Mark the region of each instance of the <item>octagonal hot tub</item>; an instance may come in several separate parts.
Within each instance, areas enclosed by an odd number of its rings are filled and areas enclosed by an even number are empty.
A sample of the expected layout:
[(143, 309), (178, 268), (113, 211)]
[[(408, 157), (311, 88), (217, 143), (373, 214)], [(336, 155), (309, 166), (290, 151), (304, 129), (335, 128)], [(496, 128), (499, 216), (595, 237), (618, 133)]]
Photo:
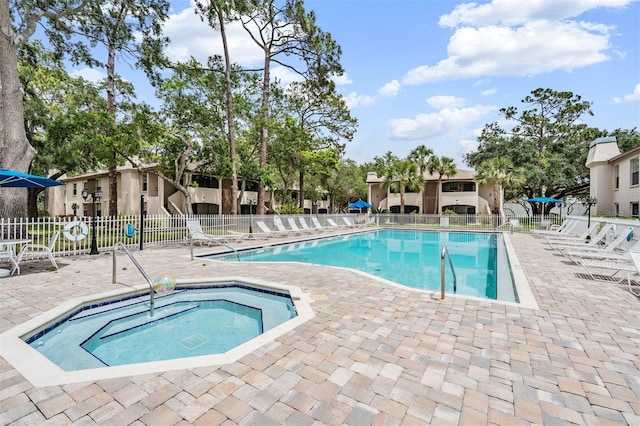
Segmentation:
[(0, 340), (0, 354), (36, 386), (59, 384), (227, 363), (236, 360), (314, 316), (308, 304), (310, 299), (296, 287), (284, 286), (253, 280), (229, 278), (217, 280), (178, 281), (174, 291), (155, 295), (155, 309), (150, 310), (148, 290), (122, 291), (73, 300), (1, 335)]

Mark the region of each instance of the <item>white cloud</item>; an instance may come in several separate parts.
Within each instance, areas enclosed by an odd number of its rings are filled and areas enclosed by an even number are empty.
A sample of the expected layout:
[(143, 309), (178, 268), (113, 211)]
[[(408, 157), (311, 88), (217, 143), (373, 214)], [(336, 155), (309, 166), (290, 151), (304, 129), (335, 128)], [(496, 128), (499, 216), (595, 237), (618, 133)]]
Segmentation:
[(347, 105), (349, 108), (353, 108), (361, 106), (369, 106), (375, 104), (382, 98), (394, 97), (398, 94), (401, 88), (400, 83), (396, 80), (387, 83), (380, 88), (374, 96), (370, 95), (360, 95), (355, 92), (352, 92), (344, 97)]
[(427, 99), (427, 103), (431, 106), (438, 109), (459, 107), (463, 106), (466, 102), (466, 98), (451, 96), (440, 95), (438, 96), (434, 96)]
[[(170, 43), (165, 52), (171, 61), (186, 61), (192, 56), (202, 63), (206, 63), (208, 57), (223, 54), (221, 37), (219, 32), (213, 29), (196, 14), (193, 7), (188, 7), (177, 13), (171, 15), (164, 25), (164, 34), (170, 38)], [(262, 63), (264, 55), (237, 21), (224, 27), (230, 52), (233, 61), (244, 66), (254, 66)]]
[(348, 85), (352, 84), (352, 80), (349, 78), (347, 73), (346, 72), (342, 74), (344, 75), (338, 76), (333, 76), (332, 79), (335, 83), (335, 84), (339, 86), (342, 85)]
[(634, 89), (632, 93), (625, 95), (621, 98), (619, 97), (614, 97), (613, 99), (615, 103), (629, 103), (640, 102), (640, 84), (637, 84)]
[(492, 95), (496, 93), (497, 89), (495, 88), (496, 87), (492, 88), (485, 90), (482, 92), (481, 93), (482, 96), (488, 96)]
[(270, 69), (270, 77), (273, 79), (278, 78), (282, 85), (286, 86), (295, 81), (302, 81), (303, 77), (298, 74), (294, 72), (290, 69), (282, 66), (276, 66)]
[(69, 76), (76, 77), (81, 77), (88, 81), (92, 83), (96, 83), (100, 82), (106, 78), (106, 74), (98, 70), (91, 68), (86, 67), (81, 69), (71, 71)]
[(378, 90), (378, 94), (383, 97), (393, 97), (397, 95), (400, 90), (401, 89), (400, 84), (397, 80), (390, 81), (392, 82), (387, 83), (382, 87)]
[(519, 0), (493, 0), (492, 2), (483, 4), (473, 3), (460, 4), (449, 14), (441, 16), (438, 24), (443, 27), (456, 27), (462, 25), (476, 25), (480, 26), (495, 25), (517, 25), (524, 24), (533, 20), (562, 20), (576, 17), (587, 11), (602, 7), (621, 8), (626, 6), (635, 0), (529, 0), (525, 1)]
[(352, 92), (344, 97), (346, 104), (348, 108), (354, 108), (360, 106), (366, 106), (374, 104), (376, 100), (376, 98), (372, 96), (363, 95), (359, 95), (355, 92)]
[(496, 109), (494, 106), (477, 105), (473, 107), (463, 108), (445, 108), (435, 113), (426, 113), (420, 114), (413, 118), (390, 119), (389, 124), (391, 126), (390, 137), (393, 139), (408, 140), (417, 140), (444, 136), (448, 134), (454, 134), (467, 127), (469, 123), (476, 121), (480, 119)]
[(598, 31), (593, 31), (593, 26), (575, 22), (564, 22), (535, 21), (516, 28), (490, 26), (478, 28), (467, 27), (456, 30), (448, 45), (448, 57), (434, 66), (424, 65), (410, 70), (403, 78), (402, 84), (416, 85), (428, 82), (461, 78), (472, 78), (491, 75), (498, 76), (526, 76), (549, 72), (559, 69), (571, 70), (604, 61), (609, 59), (605, 52), (609, 49), (609, 27), (598, 26)]

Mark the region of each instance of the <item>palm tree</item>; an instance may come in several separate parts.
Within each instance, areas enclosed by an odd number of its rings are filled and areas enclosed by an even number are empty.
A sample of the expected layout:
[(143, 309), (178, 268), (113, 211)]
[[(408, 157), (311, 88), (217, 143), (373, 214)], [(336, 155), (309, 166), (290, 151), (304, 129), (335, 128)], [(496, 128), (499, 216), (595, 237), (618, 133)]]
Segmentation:
[[(424, 145), (419, 145), (410, 152), (408, 158), (415, 163), (416, 163), (419, 169), (419, 173), (424, 179), (424, 173), (427, 169), (429, 159), (435, 154), (430, 148), (428, 148)], [(422, 207), (421, 212), (425, 214), (426, 208), (426, 192), (423, 188)]]
[(427, 169), (430, 174), (438, 173), (438, 182), (435, 213), (437, 214), (439, 211), (439, 199), (441, 188), (441, 183), (444, 176), (449, 177), (454, 176), (457, 172), (455, 162), (452, 158), (444, 156), (439, 157), (437, 156), (432, 156), (429, 160), (427, 165)]
[(404, 159), (406, 160), (397, 160), (392, 163), (386, 172), (382, 188), (389, 189), (393, 192), (400, 192), (400, 212), (405, 213), (405, 194), (406, 190), (413, 191), (417, 191), (421, 189), (425, 179), (418, 173), (418, 166), (410, 160)]
[(514, 168), (513, 164), (508, 158), (502, 157), (493, 157), (479, 164), (475, 178), (478, 184), (488, 184), (493, 185), (493, 205), (492, 214), (500, 214), (501, 210), (501, 203), (499, 199), (501, 191), (500, 187), (505, 188), (519, 186), (524, 183), (524, 175), (522, 169), (518, 169)]

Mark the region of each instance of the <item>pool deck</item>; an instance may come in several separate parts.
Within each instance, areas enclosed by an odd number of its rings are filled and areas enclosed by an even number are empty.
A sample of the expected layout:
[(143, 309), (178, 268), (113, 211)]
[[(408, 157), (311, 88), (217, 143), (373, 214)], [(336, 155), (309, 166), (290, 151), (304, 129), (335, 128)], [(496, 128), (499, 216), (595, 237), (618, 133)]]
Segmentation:
[[(178, 278), (242, 276), (295, 286), (312, 295), (315, 317), (236, 362), (227, 365), (201, 367), (176, 371), (36, 388), (4, 359), (0, 357), (0, 424), (218, 425), (277, 425), (462, 424), (466, 425), (571, 424), (640, 424), (640, 301), (619, 284), (586, 279), (582, 269), (550, 251), (543, 241), (523, 233), (509, 236), (540, 309), (461, 297), (449, 297), (441, 303), (437, 294), (387, 285), (362, 274), (336, 268), (277, 264), (241, 264), (191, 260), (186, 245), (147, 248), (132, 252), (151, 276), (171, 271)], [(32, 318), (71, 298), (113, 290), (111, 254), (58, 258), (59, 272), (47, 271), (48, 260), (22, 263), (22, 275), (0, 279), (0, 333)], [(118, 280), (135, 286), (146, 282), (122, 252), (118, 257)], [(197, 253), (213, 252), (218, 248), (197, 247)]]

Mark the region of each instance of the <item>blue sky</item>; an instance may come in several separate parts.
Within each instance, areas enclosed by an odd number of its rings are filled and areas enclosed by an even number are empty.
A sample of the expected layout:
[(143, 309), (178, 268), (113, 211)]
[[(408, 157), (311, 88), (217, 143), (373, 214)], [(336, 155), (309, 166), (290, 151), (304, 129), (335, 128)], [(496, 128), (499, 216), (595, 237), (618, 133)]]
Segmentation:
[[(520, 100), (539, 87), (572, 92), (593, 103), (594, 117), (585, 117), (585, 124), (607, 130), (640, 128), (640, 2), (636, 0), (501, 0), (469, 2), (448, 0), (305, 0), (306, 9), (315, 11), (318, 25), (342, 46), (345, 74), (335, 79), (359, 125), (355, 139), (346, 145), (346, 156), (362, 164), (389, 151), (400, 157), (406, 156), (413, 147), (423, 144), (433, 149), (436, 154), (453, 157), (460, 168), (469, 168), (461, 161), (464, 154), (477, 148), (476, 139), (485, 124), (499, 120), (498, 110), (503, 107), (521, 106)], [(222, 52), (219, 36), (195, 16), (188, 0), (174, 0), (171, 18), (165, 25), (165, 32), (172, 40), (167, 52), (172, 60), (185, 60), (191, 55), (204, 61), (207, 56)], [(226, 29), (232, 44), (231, 59), (245, 66), (256, 66), (262, 63), (261, 53), (238, 25)], [(121, 75), (137, 84), (144, 75), (122, 64), (116, 69)], [(76, 69), (75, 73), (91, 80), (104, 75), (98, 70)], [(272, 72), (285, 82), (296, 79), (289, 71), (276, 68)], [(152, 91), (140, 84), (138, 93), (143, 100), (152, 102)]]

